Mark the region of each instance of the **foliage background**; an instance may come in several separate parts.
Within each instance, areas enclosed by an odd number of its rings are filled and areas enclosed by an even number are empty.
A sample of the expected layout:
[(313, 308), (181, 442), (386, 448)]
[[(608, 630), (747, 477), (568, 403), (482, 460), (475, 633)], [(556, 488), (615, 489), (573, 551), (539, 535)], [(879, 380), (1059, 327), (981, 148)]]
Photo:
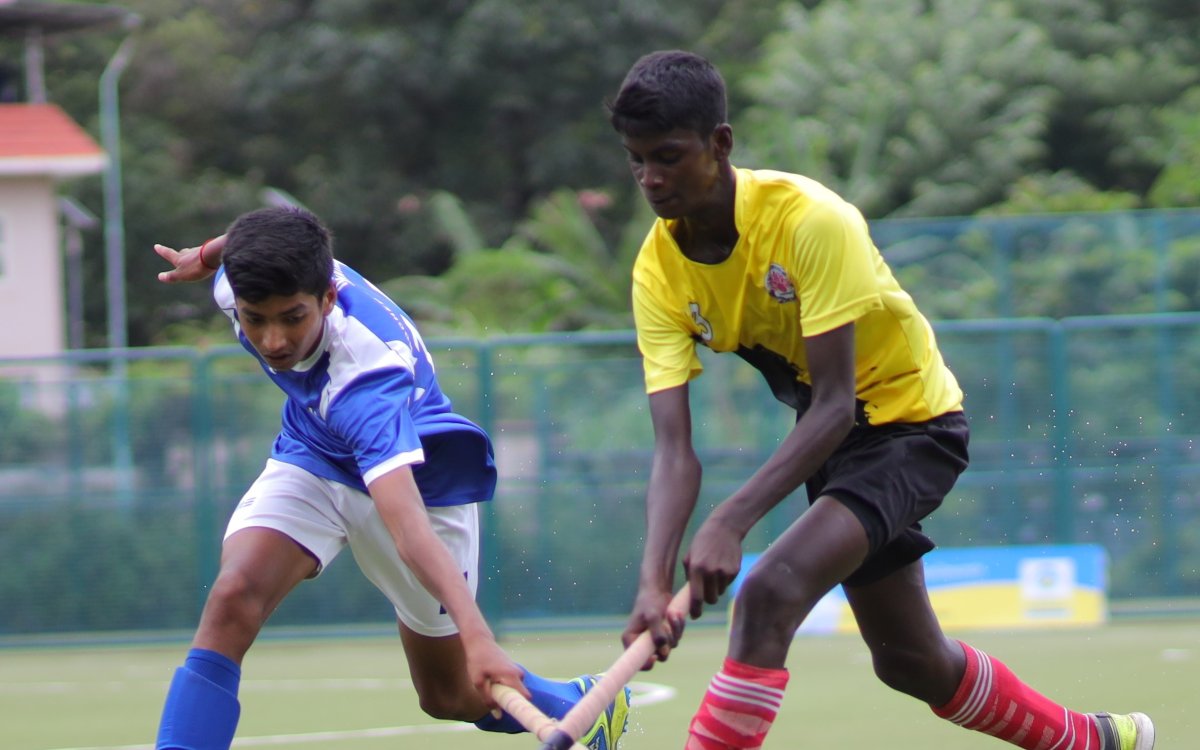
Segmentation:
[[(823, 180), (861, 206), (903, 283), (935, 321), (997, 317), (1045, 318), (1200, 309), (1200, 227), (1159, 233), (1179, 209), (1200, 205), (1200, 16), (1191, 0), (832, 0), (786, 1), (416, 0), (126, 0), (142, 20), (120, 89), (130, 344), (226, 345), (230, 334), (203, 286), (158, 285), (152, 243), (195, 245), (276, 190), (293, 196), (329, 221), (338, 238), (338, 254), (393, 294), (429, 335), (485, 340), (496, 334), (630, 328), (627, 275), (651, 217), (632, 183), (602, 106), (634, 59), (653, 48), (686, 47), (710, 56), (727, 76), (738, 165), (793, 170)], [(261, 447), (275, 430), (278, 395), (252, 373), (222, 381), (219, 433), (210, 441), (225, 474), (215, 483), (189, 444), (205, 409), (193, 408), (190, 376), (160, 362), (132, 368), (137, 398), (125, 415), (101, 370), (52, 387), (96, 390), (80, 410), (57, 420), (30, 406), (30, 386), (15, 381), (0, 389), (0, 420), (23, 439), (0, 442), (9, 515), (0, 535), (15, 562), (0, 580), (0, 601), (14, 602), (0, 631), (169, 627), (189, 623), (210, 576), (221, 517), (261, 464)], [(1074, 376), (1088, 406), (1064, 450), (1043, 345), (1003, 332), (960, 334), (970, 347), (951, 364), (970, 382), (979, 458), (954, 512), (937, 519), (947, 543), (1038, 541), (1048, 538), (1045, 465), (1060, 457), (1088, 465), (1074, 491), (1076, 538), (1124, 544), (1114, 583), (1120, 594), (1196, 592), (1200, 502), (1184, 480), (1195, 475), (1190, 379), (1199, 350), (1193, 328), (1177, 339), (1159, 330), (1079, 345)], [(533, 347), (528, 359), (495, 362), (497, 409), (529, 407), (495, 425), (498, 440), (528, 442), (545, 471), (508, 479), (497, 556), (535, 574), (509, 591), (528, 610), (571, 601), (583, 572), (634, 565), (649, 430), (632, 349), (558, 362), (564, 351)], [(773, 401), (733, 397), (762, 391), (758, 376), (745, 369), (721, 371), (722, 392), (710, 394), (707, 502), (747, 476), (786, 426)], [(50, 36), (46, 61), (50, 97), (98, 137), (97, 80), (123, 36), (119, 32)], [(291, 600), (278, 619), (311, 615), (330, 621), (384, 616), (377, 596), (345, 565)], [(103, 237), (86, 236), (86, 346), (106, 345)], [(447, 358), (438, 363), (463, 413), (478, 415), (483, 398), (465, 374), (494, 375), (486, 363)], [(600, 517), (629, 545), (573, 560), (579, 539), (555, 529), (583, 528)], [(127, 418), (140, 494), (121, 492), (112, 433)], [(1161, 406), (1161, 361), (1176, 363), (1181, 393), (1173, 411)], [(73, 198), (102, 214), (98, 176), (65, 185)], [(17, 42), (0, 38), (0, 61), (21, 58)]]
[[(394, 291), (428, 329), (466, 333), (628, 327), (627, 275), (647, 220), (602, 107), (636, 57), (655, 48), (685, 47), (709, 56), (727, 76), (739, 165), (796, 170), (825, 181), (859, 204), (869, 218), (1196, 206), (1200, 163), (1200, 16), (1191, 0), (1003, 0), (784, 0), (619, 1), (599, 0), (427, 0), (399, 3), (382, 0), (128, 0), (121, 5), (141, 16), (133, 62), (120, 81), (130, 344), (193, 343), (225, 334), (202, 288), (164, 287), (153, 278), (161, 263), (151, 244), (194, 245), (258, 204), (265, 187), (284, 190), (325, 218), (336, 232), (340, 257)], [(50, 36), (46, 56), (49, 96), (97, 134), (97, 79), (122, 37), (121, 32)], [(102, 236), (85, 238), (87, 346), (105, 345)], [(91, 177), (69, 185), (73, 197), (100, 214), (100, 179)], [(0, 39), (0, 59), (19, 60), (18, 42)]]

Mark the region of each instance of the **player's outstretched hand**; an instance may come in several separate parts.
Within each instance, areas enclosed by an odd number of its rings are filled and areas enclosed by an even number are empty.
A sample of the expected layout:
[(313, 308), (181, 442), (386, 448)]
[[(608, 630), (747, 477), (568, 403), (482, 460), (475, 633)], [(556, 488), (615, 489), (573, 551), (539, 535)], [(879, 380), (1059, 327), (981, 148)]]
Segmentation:
[(672, 596), (671, 592), (644, 586), (639, 589), (633, 609), (626, 628), (622, 635), (622, 642), (627, 650), (643, 632), (648, 631), (655, 649), (641, 668), (643, 671), (651, 669), (656, 661), (666, 661), (672, 649), (678, 645), (683, 633), (686, 621), (683, 613), (670, 610), (668, 606)]
[(220, 248), (215, 245), (223, 237), (216, 240), (211, 240), (205, 245), (177, 250), (161, 244), (154, 244), (154, 251), (172, 266), (172, 270), (160, 272), (157, 277), (159, 281), (166, 283), (176, 283), (202, 281), (212, 276), (216, 269), (205, 262), (203, 251), (209, 255), (208, 262), (212, 263), (213, 256), (219, 258)]

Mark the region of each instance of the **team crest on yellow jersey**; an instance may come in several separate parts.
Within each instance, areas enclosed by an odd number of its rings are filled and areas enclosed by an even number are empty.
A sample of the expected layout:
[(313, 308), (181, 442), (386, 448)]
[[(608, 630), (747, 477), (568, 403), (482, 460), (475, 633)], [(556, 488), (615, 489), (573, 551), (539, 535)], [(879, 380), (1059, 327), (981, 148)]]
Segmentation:
[(689, 311), (693, 321), (697, 325), (700, 330), (700, 339), (707, 344), (713, 340), (713, 329), (711, 323), (702, 315), (699, 304), (695, 302), (689, 302)]
[(796, 299), (796, 290), (785, 269), (777, 263), (771, 263), (767, 272), (764, 283), (767, 292), (780, 303), (792, 301)]

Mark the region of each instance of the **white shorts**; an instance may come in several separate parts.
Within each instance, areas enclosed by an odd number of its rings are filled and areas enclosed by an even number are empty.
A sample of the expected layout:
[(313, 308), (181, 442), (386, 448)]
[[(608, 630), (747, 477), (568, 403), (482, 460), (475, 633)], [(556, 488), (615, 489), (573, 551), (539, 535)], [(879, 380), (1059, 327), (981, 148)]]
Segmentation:
[[(233, 513), (225, 533), (225, 538), (246, 527), (265, 527), (283, 533), (312, 554), (319, 562), (318, 575), (348, 543), (361, 571), (391, 602), (401, 622), (419, 634), (435, 637), (457, 633), (457, 628), (436, 599), (426, 591), (413, 572), (403, 563), (371, 497), (362, 491), (315, 475), (294, 465), (270, 459), (256, 481), (251, 485)], [(479, 535), (478, 508), (473, 504), (427, 508), (431, 525), (461, 569), (473, 595), (477, 592)]]

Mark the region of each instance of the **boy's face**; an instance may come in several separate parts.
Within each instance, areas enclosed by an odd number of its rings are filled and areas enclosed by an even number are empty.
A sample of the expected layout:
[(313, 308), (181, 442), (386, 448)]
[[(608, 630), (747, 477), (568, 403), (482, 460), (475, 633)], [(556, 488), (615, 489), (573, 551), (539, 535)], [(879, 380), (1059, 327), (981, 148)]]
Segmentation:
[(723, 160), (729, 153), (724, 147), (724, 136), (729, 127), (722, 125), (706, 138), (695, 131), (677, 128), (668, 132), (641, 136), (623, 135), (622, 139), (633, 175), (640, 189), (656, 215), (665, 219), (677, 219), (693, 214), (712, 203)]
[(252, 303), (237, 297), (235, 303), (241, 329), (251, 344), (273, 370), (280, 371), (289, 370), (312, 354), (319, 343), (324, 329), (324, 321), (334, 305), (335, 293), (332, 286), (321, 298), (308, 293), (300, 293), (288, 296), (272, 296), (258, 303)]

